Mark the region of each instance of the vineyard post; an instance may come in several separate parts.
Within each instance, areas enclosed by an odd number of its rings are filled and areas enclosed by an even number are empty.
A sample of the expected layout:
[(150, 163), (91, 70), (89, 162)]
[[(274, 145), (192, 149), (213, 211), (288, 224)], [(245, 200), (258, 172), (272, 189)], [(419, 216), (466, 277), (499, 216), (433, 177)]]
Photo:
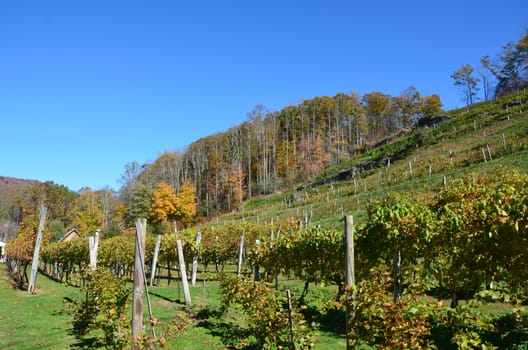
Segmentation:
[(348, 350), (353, 348), (349, 334), (351, 330), (351, 325), (355, 315), (355, 300), (356, 296), (355, 285), (355, 266), (354, 238), (353, 217), (348, 214), (345, 218), (345, 238), (346, 260), (346, 282), (347, 288), (352, 289), (351, 299), (347, 298), (346, 313), (346, 349)]
[(294, 345), (294, 337), (293, 322), (292, 307), (291, 294), (290, 289), (287, 289), (286, 292), (288, 304), (289, 327), (290, 333), (290, 341), (292, 345), (293, 347)]
[(237, 275), (240, 276), (241, 272), (242, 263), (243, 257), (245, 233), (243, 230), (242, 236), (241, 234), (240, 241), (239, 254), (237, 268)]
[(90, 268), (92, 271), (96, 269), (97, 263), (97, 256), (99, 236), (99, 230), (97, 230), (93, 236), (88, 237), (89, 249), (89, 264)]
[[(254, 281), (256, 282), (260, 281), (260, 271), (259, 267), (258, 262), (257, 262), (254, 267)], [(260, 240), (258, 238), (255, 242), (256, 247), (257, 251), (260, 244)]]
[(484, 159), (484, 162), (487, 163), (487, 159), (485, 151), (483, 147), (481, 147), (482, 154)]
[(192, 273), (192, 286), (195, 286), (196, 282), (198, 265), (198, 258), (200, 247), (202, 234), (199, 230), (196, 234), (195, 243), (195, 250), (193, 258)]
[(157, 235), (155, 247), (154, 254), (151, 267), (150, 285), (152, 288), (154, 280), (156, 268), (157, 266), (157, 262), (160, 248), (161, 240), (161, 235)]
[(90, 236), (88, 237), (89, 253), (89, 266), (92, 271), (96, 269), (95, 254), (95, 238), (94, 236)]
[(46, 206), (42, 206), (40, 213), (40, 222), (34, 249), (33, 256), (31, 272), (28, 287), (28, 291), (31, 295), (35, 293), (35, 288), (38, 269), (39, 257), (39, 253), (42, 240), (43, 233), (45, 221), (46, 220), (47, 208)]
[[(274, 279), (275, 289), (277, 290), (279, 289), (278, 272), (275, 272), (274, 275)], [(270, 233), (270, 249), (274, 248), (273, 247), (273, 242), (275, 239), (275, 235), (273, 230), (271, 230)], [(276, 239), (278, 244), (278, 237), (280, 232), (280, 228), (279, 231), (277, 233), (277, 237)]]
[(177, 240), (177, 245), (178, 255), (180, 270), (184, 292), (184, 296), (185, 300), (187, 306), (191, 306), (191, 300), (188, 282), (187, 277), (183, 252), (182, 242), (181, 240)]
[(144, 270), (143, 266), (146, 235), (146, 227), (147, 223), (145, 218), (138, 218), (135, 222), (136, 226), (135, 259), (133, 285), (132, 324), (132, 350), (139, 349), (139, 345), (137, 342), (137, 337), (143, 332), (143, 306)]
[(393, 284), (394, 282), (393, 289), (393, 300), (396, 301), (400, 299), (401, 299), (402, 292), (401, 273), (401, 254), (399, 250), (398, 252), (393, 254)]

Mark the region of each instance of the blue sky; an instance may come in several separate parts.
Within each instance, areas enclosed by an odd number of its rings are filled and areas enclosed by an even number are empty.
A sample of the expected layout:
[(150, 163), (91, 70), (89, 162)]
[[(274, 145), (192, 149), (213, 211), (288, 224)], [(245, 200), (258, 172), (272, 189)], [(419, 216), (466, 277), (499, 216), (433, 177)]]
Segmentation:
[(106, 186), (117, 189), (126, 163), (134, 161), (141, 163), (152, 162), (164, 150), (181, 150), (199, 138), (225, 130), (246, 120), (246, 114), (259, 103), (274, 111), (316, 96), (356, 91), (362, 94), (377, 90), (396, 96), (412, 85), (423, 94), (439, 93), (447, 109), (464, 105), (450, 75), (466, 62), (476, 66), (483, 55), (495, 56), (507, 42), (518, 40), (528, 29), (528, 0), (362, 1), (308, 0), (300, 1), (177, 1), (95, 0), (41, 1), (7, 0), (0, 3), (0, 175), (45, 181), (50, 180), (76, 191), (85, 185), (97, 190)]

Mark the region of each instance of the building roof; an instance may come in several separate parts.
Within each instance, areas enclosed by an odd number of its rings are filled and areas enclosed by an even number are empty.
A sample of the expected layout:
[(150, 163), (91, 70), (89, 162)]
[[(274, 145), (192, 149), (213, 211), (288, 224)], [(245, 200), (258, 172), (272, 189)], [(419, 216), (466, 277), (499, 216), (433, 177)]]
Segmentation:
[(70, 241), (70, 240), (79, 236), (79, 233), (77, 229), (75, 228), (73, 228), (66, 232), (63, 237), (61, 237), (58, 241), (59, 243), (65, 241)]

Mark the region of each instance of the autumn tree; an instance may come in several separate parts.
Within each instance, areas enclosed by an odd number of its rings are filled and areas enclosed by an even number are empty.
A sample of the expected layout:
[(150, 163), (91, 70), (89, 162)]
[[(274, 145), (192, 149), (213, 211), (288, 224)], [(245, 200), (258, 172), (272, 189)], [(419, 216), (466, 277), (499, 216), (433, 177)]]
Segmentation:
[(150, 187), (155, 188), (157, 184), (163, 182), (172, 186), (175, 191), (179, 189), (180, 182), (183, 177), (184, 169), (184, 158), (181, 153), (174, 151), (175, 152), (164, 151), (153, 163), (146, 166), (145, 169), (138, 178), (142, 182), (148, 184)]
[(442, 112), (442, 103), (439, 95), (433, 93), (433, 95), (422, 97), (420, 105), (420, 110), (417, 121), (419, 125), (423, 125), (427, 124), (427, 121), (434, 117), (438, 115)]
[(185, 183), (180, 186), (180, 188), (176, 197), (175, 208), (175, 212), (174, 217), (183, 227), (187, 227), (191, 223), (193, 219), (196, 214), (196, 204), (195, 189), (190, 183)]
[(74, 219), (72, 225), (77, 228), (78, 231), (85, 235), (91, 234), (93, 232), (97, 229), (101, 229), (103, 222), (103, 209), (100, 196), (99, 196), (89, 188), (84, 188), (79, 196), (75, 201), (73, 211)]
[(364, 95), (363, 102), (366, 114), (370, 137), (373, 138), (385, 137), (390, 131), (390, 126), (386, 117), (388, 114), (390, 106), (390, 96), (380, 92), (373, 92)]
[(162, 182), (157, 185), (152, 196), (151, 204), (149, 212), (149, 216), (154, 223), (165, 223), (169, 220), (174, 219), (176, 211), (176, 202), (177, 202), (173, 187), (166, 183)]
[(398, 96), (392, 98), (391, 102), (392, 108), (391, 107), (392, 121), (389, 123), (391, 131), (397, 128), (406, 127), (410, 127), (414, 120), (416, 120), (419, 113), (420, 104), (421, 98), (420, 93), (414, 87), (410, 87), (405, 90)]

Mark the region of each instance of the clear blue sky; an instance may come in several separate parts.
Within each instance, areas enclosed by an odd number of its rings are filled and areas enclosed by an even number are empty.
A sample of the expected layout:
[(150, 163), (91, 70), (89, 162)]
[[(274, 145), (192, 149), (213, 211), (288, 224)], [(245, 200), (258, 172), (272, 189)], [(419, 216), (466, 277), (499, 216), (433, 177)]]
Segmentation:
[(449, 75), (467, 62), (476, 66), (483, 55), (495, 56), (508, 41), (517, 41), (528, 29), (528, 0), (361, 1), (307, 0), (226, 1), (44, 0), (4, 0), (0, 5), (0, 175), (45, 181), (50, 180), (76, 191), (86, 185), (95, 190), (108, 186), (117, 189), (126, 163), (134, 161), (145, 163), (153, 161), (164, 150), (181, 150), (197, 139), (227, 129), (244, 121), (247, 113), (259, 103), (274, 111), (316, 96), (356, 91), (362, 94), (378, 90), (396, 96), (409, 86), (414, 86), (423, 94), (440, 94), (446, 108), (464, 105)]

